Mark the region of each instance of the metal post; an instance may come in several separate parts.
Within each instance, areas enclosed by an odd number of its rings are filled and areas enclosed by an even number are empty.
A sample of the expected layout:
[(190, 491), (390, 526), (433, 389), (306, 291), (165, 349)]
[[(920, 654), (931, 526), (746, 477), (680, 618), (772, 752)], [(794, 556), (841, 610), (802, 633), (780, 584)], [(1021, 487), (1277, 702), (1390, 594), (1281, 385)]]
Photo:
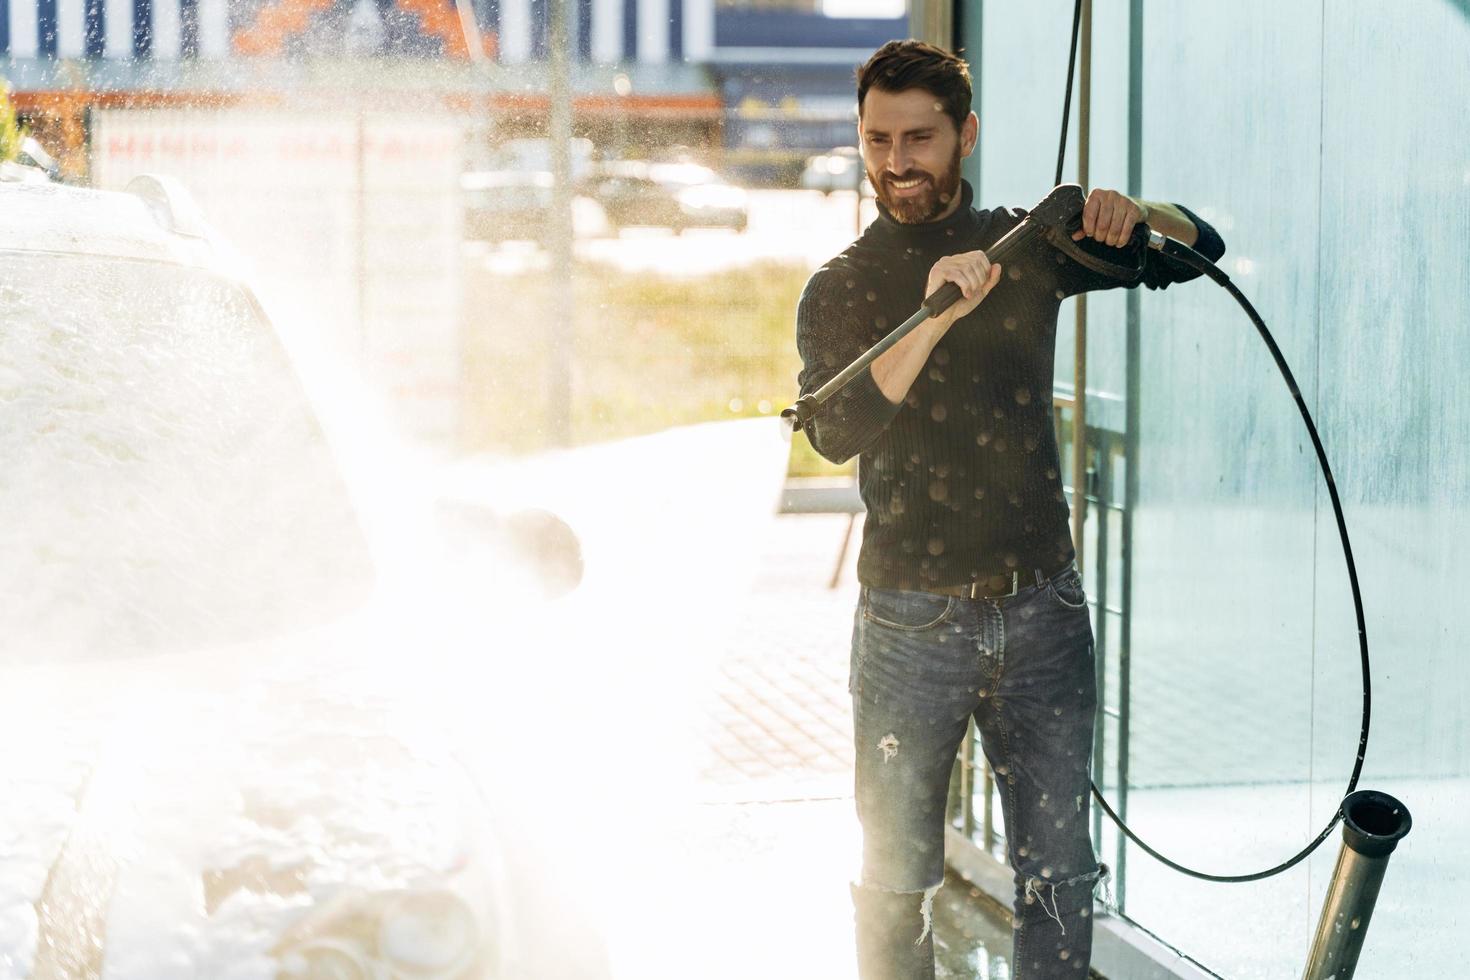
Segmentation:
[[(1126, 365), (1126, 394), (1123, 515), (1119, 546), (1121, 562), (1120, 601), (1121, 642), (1118, 651), (1118, 724), (1116, 809), (1121, 819), (1127, 821), (1130, 769), (1131, 673), (1133, 582), (1132, 563), (1134, 515), (1140, 495), (1139, 479), (1141, 411), (1141, 310), (1137, 288), (1129, 291), (1125, 301)], [(1128, 159), (1127, 194), (1140, 194), (1142, 146), (1143, 0), (1130, 0), (1129, 15)], [(1114, 891), (1116, 906), (1122, 912), (1126, 907), (1127, 867), (1127, 840), (1119, 833), (1114, 868)]]
[(988, 759), (982, 754), (982, 781), (983, 803), (982, 820), (983, 846), (986, 854), (990, 854), (995, 846), (996, 838), (993, 806), (995, 785), (993, 771), (989, 768)]
[(546, 438), (549, 445), (567, 445), (571, 438), (571, 419), (570, 364), (574, 351), (573, 242), (570, 146), (572, 123), (568, 46), (568, 0), (549, 0), (548, 46), (549, 50), (550, 155), (553, 183), (553, 192), (549, 234), (551, 253), (550, 311), (548, 341)]
[(956, 5), (950, 0), (909, 0), (909, 23), (910, 37), (927, 42), (948, 51), (953, 50), (955, 38), (953, 13)]
[[(1072, 536), (1079, 572), (1085, 575), (1083, 536), (1087, 512), (1087, 494), (1086, 463), (1087, 303), (1085, 294), (1077, 296), (1075, 302), (1074, 387), (1072, 464), (1073, 472), (1072, 517)], [(1085, 194), (1089, 187), (1090, 141), (1090, 83), (1092, 8), (1091, 0), (1082, 1), (1079, 47), (1078, 130), (1078, 182)]]
[(973, 718), (967, 728), (961, 747), (960, 800), (963, 832), (967, 840), (972, 840), (975, 828), (974, 809), (974, 768), (973, 745)]
[(1304, 980), (1349, 980), (1353, 976), (1389, 858), (1399, 841), (1409, 832), (1413, 821), (1406, 807), (1392, 796), (1376, 791), (1358, 791), (1348, 796), (1342, 803), (1343, 843), (1325, 901), (1303, 976)]
[[(1100, 434), (1098, 477), (1096, 483), (1097, 525), (1094, 574), (1087, 587), (1096, 604), (1094, 654), (1097, 704), (1094, 729), (1093, 780), (1101, 787), (1106, 787), (1106, 730), (1108, 691), (1107, 686), (1109, 574), (1109, 526), (1111, 522), (1112, 452), (1116, 437), (1113, 433)], [(1100, 847), (1102, 827), (1101, 807), (1093, 807), (1093, 847)]]
[(356, 294), (358, 368), (364, 375), (371, 376), (372, 370), (369, 359), (372, 348), (368, 312), (367, 286), (368, 272), (367, 256), (368, 218), (367, 214), (368, 200), (366, 184), (366, 139), (367, 130), (362, 100), (360, 95), (356, 116), (355, 149), (355, 253), (354, 257)]

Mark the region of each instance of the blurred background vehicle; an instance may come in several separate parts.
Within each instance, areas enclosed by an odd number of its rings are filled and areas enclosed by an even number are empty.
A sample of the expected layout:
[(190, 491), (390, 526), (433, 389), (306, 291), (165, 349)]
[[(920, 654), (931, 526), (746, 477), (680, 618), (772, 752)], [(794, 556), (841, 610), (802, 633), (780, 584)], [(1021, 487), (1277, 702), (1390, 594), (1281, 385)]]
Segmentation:
[[(582, 572), (574, 534), (547, 512), (505, 517), (486, 505), (456, 504), (451, 518), (407, 484), (363, 485), (321, 416), (292, 355), (187, 196), (170, 180), (140, 177), (123, 194), (0, 179), (0, 377), (3, 528), (0, 532), (0, 726), (17, 750), (2, 764), (11, 841), (0, 861), (1, 922), (9, 961), (20, 976), (542, 977), (603, 975), (598, 943), (587, 936), (559, 946), (528, 937), (539, 918), (577, 935), (570, 904), (536, 912), (548, 885), (519, 870), (494, 788), (460, 760), (465, 732), (497, 737), (475, 721), (446, 724), (446, 693), (486, 657), (487, 595), (509, 591), (522, 608), (574, 587)], [(474, 563), (476, 594), (444, 587), (437, 572), (446, 556)], [(546, 580), (525, 570), (554, 553)]]
[(461, 180), (465, 204), (465, 238), (493, 242), (516, 240), (542, 241), (549, 229), (554, 187), (552, 175), (547, 171), (500, 170), (466, 173)]
[(867, 181), (860, 155), (856, 147), (838, 147), (826, 153), (814, 155), (807, 158), (800, 180), (800, 186), (805, 189), (822, 191), (825, 195), (840, 190), (850, 191), (856, 189), (868, 197), (873, 196), (873, 191)]
[(583, 181), (581, 191), (601, 204), (610, 223), (617, 229), (630, 226), (652, 226), (672, 228), (677, 234), (688, 228), (702, 227), (729, 228), (741, 233), (748, 227), (749, 203), (747, 192), (720, 179), (712, 169), (693, 163), (647, 163), (640, 161), (619, 161), (604, 164)]

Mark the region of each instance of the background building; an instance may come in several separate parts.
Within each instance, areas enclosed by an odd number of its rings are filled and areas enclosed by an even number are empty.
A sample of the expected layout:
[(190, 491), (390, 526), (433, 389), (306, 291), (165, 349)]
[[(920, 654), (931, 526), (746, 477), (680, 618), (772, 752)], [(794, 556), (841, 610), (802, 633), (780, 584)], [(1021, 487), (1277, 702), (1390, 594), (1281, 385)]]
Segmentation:
[[(94, 107), (267, 103), (314, 89), (368, 88), (412, 100), (430, 99), (478, 112), (509, 136), (538, 131), (546, 115), (549, 0), (207, 0), (0, 0), (0, 75), (10, 78), (18, 107), (32, 129), (60, 155), (66, 173), (85, 176), (87, 113)], [(907, 33), (904, 7), (889, 0), (840, 4), (684, 0), (578, 0), (570, 6), (569, 29), (577, 132), (632, 153), (682, 144), (700, 152), (730, 151), (719, 160), (753, 178), (793, 181), (806, 155), (852, 142), (851, 71), (878, 43)]]

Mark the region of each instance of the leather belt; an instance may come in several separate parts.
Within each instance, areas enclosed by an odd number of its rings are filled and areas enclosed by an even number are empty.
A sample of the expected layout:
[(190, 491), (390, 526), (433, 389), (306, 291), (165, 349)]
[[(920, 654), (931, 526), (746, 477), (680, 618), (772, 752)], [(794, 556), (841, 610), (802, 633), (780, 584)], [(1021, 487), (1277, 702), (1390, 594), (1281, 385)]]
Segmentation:
[(1048, 574), (1036, 568), (1028, 572), (1016, 570), (1007, 575), (995, 576), (957, 585), (937, 586), (920, 586), (919, 590), (936, 594), (971, 599), (995, 599), (1013, 597), (1023, 589), (1042, 586), (1052, 577), (1069, 565)]

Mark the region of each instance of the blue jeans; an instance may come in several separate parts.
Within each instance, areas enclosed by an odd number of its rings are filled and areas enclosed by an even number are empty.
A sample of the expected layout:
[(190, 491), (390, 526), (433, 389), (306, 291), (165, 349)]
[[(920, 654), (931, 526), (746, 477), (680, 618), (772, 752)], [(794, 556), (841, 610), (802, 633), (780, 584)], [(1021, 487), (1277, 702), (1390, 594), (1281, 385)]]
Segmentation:
[(1101, 873), (1090, 839), (1089, 775), (1096, 697), (1091, 622), (1078, 573), (1071, 566), (1006, 598), (969, 600), (921, 592), (863, 588), (855, 618), (850, 676), (856, 752), (856, 802), (863, 833), (863, 880), (854, 888), (860, 973), (863, 980), (929, 978), (934, 970), (929, 918), (933, 895), (943, 880), (945, 813), (953, 761), (973, 715), (1000, 792), (1010, 863), (1015, 872), (1013, 980), (1086, 976), (1091, 950), (1093, 889)]

